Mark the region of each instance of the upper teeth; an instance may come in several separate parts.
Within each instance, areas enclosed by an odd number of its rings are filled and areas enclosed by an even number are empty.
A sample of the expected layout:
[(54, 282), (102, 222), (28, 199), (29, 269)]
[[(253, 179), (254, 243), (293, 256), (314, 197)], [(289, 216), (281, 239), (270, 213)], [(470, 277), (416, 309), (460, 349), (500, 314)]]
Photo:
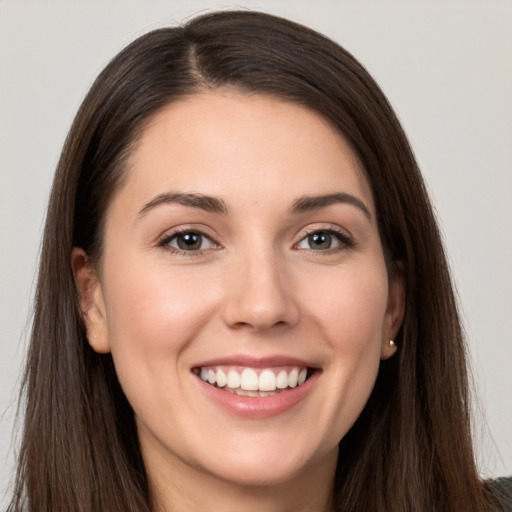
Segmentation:
[(200, 371), (200, 377), (204, 381), (222, 388), (226, 386), (232, 389), (240, 388), (249, 391), (272, 391), (279, 389), (293, 388), (304, 383), (307, 376), (307, 368), (301, 368), (295, 367), (284, 369), (266, 369), (258, 370), (251, 368), (244, 368), (241, 372), (236, 369), (230, 368), (230, 369), (215, 367), (205, 368), (204, 366)]

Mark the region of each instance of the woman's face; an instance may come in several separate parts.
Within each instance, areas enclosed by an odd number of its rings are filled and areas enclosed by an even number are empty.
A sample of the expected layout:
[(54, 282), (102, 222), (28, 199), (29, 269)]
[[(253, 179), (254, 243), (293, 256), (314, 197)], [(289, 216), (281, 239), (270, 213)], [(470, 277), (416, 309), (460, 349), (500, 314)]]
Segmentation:
[(402, 284), (388, 280), (371, 191), (357, 160), (347, 143), (319, 116), (303, 107), (263, 96), (223, 92), (204, 92), (172, 104), (150, 121), (129, 161), (126, 179), (114, 197), (106, 216), (104, 250), (98, 274), (77, 263), (79, 255), (75, 250), (74, 266), (82, 293), (90, 343), (97, 352), (111, 352), (122, 388), (133, 408), (145, 461), (150, 474), (205, 475), (233, 483), (257, 485), (290, 481), (311, 473), (333, 475), (339, 442), (357, 419), (372, 390), (381, 360), (393, 354), (388, 340), (396, 334), (403, 314)]

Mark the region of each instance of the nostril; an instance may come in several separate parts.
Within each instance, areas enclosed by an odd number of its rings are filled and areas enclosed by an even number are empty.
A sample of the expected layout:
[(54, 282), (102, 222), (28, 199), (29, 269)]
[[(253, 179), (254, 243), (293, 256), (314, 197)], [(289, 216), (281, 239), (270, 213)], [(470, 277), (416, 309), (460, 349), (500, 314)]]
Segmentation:
[(282, 328), (296, 324), (299, 318), (298, 309), (292, 300), (271, 301), (273, 300), (264, 301), (260, 299), (259, 303), (251, 302), (249, 297), (242, 297), (238, 300), (233, 300), (226, 304), (224, 311), (224, 318), (226, 323), (232, 328), (236, 329), (247, 328), (251, 328), (257, 331), (264, 331), (275, 328)]
[(240, 261), (239, 264), (245, 263), (242, 270), (234, 270), (230, 277), (230, 281), (226, 283), (225, 294), (223, 298), (223, 314), (225, 323), (231, 328), (238, 329), (249, 327), (256, 331), (264, 331), (278, 327), (282, 329), (286, 326), (295, 325), (299, 317), (299, 311), (298, 304), (292, 290), (287, 286), (284, 276), (277, 271), (276, 264), (262, 259), (257, 261)]

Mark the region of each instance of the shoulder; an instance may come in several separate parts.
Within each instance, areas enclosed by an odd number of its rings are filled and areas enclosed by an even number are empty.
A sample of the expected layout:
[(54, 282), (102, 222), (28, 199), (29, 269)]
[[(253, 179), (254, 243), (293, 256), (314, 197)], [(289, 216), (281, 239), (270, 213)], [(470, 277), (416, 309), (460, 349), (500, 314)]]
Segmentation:
[(502, 506), (504, 512), (512, 512), (512, 476), (510, 477), (506, 477), (500, 478), (493, 480), (488, 480), (487, 483), (492, 492), (497, 498)]

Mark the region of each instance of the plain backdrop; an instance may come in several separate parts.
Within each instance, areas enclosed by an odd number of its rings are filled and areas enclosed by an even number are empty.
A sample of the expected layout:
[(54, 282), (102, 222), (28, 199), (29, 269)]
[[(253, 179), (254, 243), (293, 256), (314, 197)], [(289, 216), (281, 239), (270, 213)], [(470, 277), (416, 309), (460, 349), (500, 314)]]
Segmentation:
[(432, 1), (340, 0), (241, 1), (237, 3), (205, 1), (54, 1), (0, 0), (0, 429), (0, 496), (4, 496), (13, 470), (13, 427), (20, 370), (25, 348), (40, 239), (49, 187), (63, 141), (78, 105), (98, 72), (118, 51), (137, 36), (153, 28), (178, 23), (194, 15), (215, 8), (243, 7), (267, 11), (307, 24), (338, 41), (363, 62), (377, 80), (396, 109), (409, 136), (429, 186), (440, 220), (460, 297), (475, 376), (475, 434), (482, 476), (512, 474), (512, 2), (495, 0)]

